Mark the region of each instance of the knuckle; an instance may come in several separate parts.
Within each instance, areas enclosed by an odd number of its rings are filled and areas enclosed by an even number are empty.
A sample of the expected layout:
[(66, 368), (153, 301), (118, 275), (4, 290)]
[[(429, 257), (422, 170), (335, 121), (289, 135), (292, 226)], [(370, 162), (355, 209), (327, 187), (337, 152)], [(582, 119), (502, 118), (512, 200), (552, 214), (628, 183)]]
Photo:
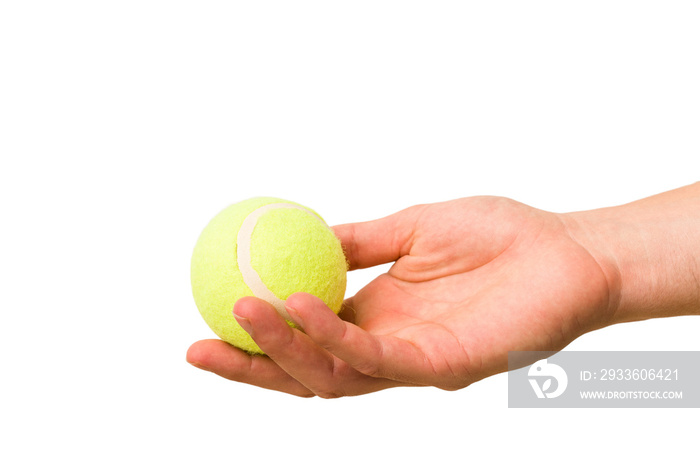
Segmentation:
[(294, 342), (294, 334), (291, 328), (287, 326), (283, 327), (267, 329), (267, 331), (257, 332), (253, 338), (256, 343), (267, 352), (286, 348)]
[(437, 389), (438, 388), (445, 391), (456, 391), (466, 387), (467, 386), (452, 384), (454, 383), (448, 383), (446, 384), (441, 384), (437, 385)]
[(461, 377), (457, 377), (453, 376), (443, 377), (435, 386), (440, 389), (447, 391), (456, 391), (468, 387), (474, 381), (469, 379)]
[(364, 374), (373, 377), (377, 377), (381, 376), (381, 374), (378, 366), (372, 362), (361, 364), (358, 366), (358, 370)]
[(348, 364), (343, 361), (333, 359), (333, 365), (329, 369), (328, 377), (324, 383), (319, 383), (313, 390), (316, 395), (325, 399), (330, 399), (339, 398), (347, 395), (344, 383), (346, 383), (350, 380), (352, 370)]
[(337, 387), (330, 387), (328, 388), (314, 390), (314, 393), (319, 397), (325, 399), (334, 399), (339, 398), (345, 396), (345, 394), (342, 390)]
[(382, 376), (378, 364), (374, 361), (362, 361), (352, 366), (357, 370), (357, 371), (367, 376), (376, 378)]
[(337, 348), (342, 345), (346, 335), (346, 328), (341, 322), (340, 325), (326, 328), (321, 332), (315, 333), (312, 337), (317, 345), (332, 353), (335, 353)]

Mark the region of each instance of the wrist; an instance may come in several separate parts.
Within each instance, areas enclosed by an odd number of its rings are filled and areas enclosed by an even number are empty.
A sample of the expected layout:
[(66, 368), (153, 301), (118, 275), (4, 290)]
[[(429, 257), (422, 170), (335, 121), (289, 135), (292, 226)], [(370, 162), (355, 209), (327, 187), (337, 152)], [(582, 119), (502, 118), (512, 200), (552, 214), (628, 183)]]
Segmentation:
[(610, 324), (662, 317), (700, 313), (700, 182), (690, 186), (624, 205), (563, 215), (565, 223), (573, 239), (588, 251), (600, 266), (608, 281)]

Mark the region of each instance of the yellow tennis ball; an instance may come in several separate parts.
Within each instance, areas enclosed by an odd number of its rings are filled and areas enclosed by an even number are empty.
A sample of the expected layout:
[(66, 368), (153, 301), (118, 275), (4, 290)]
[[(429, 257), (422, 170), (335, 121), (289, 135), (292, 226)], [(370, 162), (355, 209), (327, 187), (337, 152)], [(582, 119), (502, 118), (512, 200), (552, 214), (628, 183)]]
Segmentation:
[(259, 197), (246, 200), (228, 207), (215, 216), (203, 230), (195, 246), (191, 262), (191, 283), (195, 302), (204, 320), (221, 339), (251, 353), (264, 353), (235, 320), (232, 310), (235, 302), (243, 296), (256, 296), (270, 302), (283, 317), (293, 326), (284, 306), (287, 297), (296, 292), (307, 292), (323, 300), (337, 314), (343, 302), (346, 285), (347, 264), (340, 242), (322, 218), (312, 210), (295, 203), (271, 197)]

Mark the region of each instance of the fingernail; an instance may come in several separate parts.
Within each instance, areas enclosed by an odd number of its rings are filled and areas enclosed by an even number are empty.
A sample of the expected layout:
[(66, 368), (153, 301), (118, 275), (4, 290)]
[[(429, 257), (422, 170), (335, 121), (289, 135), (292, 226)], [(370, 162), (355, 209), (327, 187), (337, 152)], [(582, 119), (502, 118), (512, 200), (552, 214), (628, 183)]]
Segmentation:
[(305, 326), (304, 325), (303, 321), (298, 313), (295, 309), (285, 305), (287, 312), (293, 320), (299, 327), (303, 328)]
[(193, 362), (190, 362), (191, 365), (199, 369), (212, 372), (211, 371), (208, 367), (207, 367), (201, 364)]
[(250, 335), (252, 336), (252, 325), (248, 318), (244, 318), (246, 317), (239, 316), (234, 313), (233, 315), (236, 320), (241, 327)]

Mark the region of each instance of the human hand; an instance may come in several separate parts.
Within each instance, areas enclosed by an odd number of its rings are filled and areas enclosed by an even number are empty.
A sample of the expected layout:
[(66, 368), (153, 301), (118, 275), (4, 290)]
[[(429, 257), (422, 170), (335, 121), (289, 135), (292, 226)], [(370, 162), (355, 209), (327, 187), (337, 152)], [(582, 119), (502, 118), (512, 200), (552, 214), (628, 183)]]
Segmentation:
[(475, 197), (428, 205), (415, 206), (379, 220), (338, 226), (333, 229), (342, 242), (351, 270), (394, 262), (392, 267), (346, 301), (339, 317), (313, 296), (299, 293), (290, 296), (286, 303), (290, 315), (303, 331), (289, 327), (269, 303), (253, 297), (240, 299), (234, 306), (234, 315), (268, 356), (250, 355), (220, 340), (201, 340), (190, 347), (187, 358), (190, 363), (229, 379), (302, 396), (334, 397), (367, 393), (395, 386), (434, 386), (449, 390), (462, 388), (482, 378), (508, 370), (508, 351), (560, 350), (581, 334), (611, 324), (618, 299), (608, 271), (575, 237), (584, 235), (575, 231), (580, 225), (567, 216), (538, 210), (505, 198)]

